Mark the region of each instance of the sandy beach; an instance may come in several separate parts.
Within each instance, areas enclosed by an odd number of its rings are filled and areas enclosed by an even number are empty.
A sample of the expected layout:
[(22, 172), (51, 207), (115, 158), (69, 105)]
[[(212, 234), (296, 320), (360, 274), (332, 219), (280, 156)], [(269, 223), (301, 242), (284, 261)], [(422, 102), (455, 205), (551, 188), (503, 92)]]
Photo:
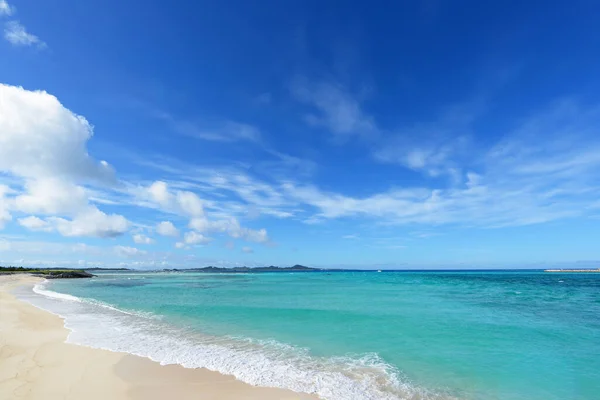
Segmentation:
[(253, 387), (234, 378), (204, 369), (188, 369), (175, 365), (162, 366), (148, 359), (126, 354), (88, 348), (65, 343), (68, 333), (61, 318), (15, 298), (10, 292), (20, 285), (33, 285), (39, 278), (23, 275), (0, 276), (0, 399), (63, 399), (64, 400), (87, 399), (146, 399), (259, 399), (263, 400), (286, 399), (317, 399), (312, 396), (279, 389)]

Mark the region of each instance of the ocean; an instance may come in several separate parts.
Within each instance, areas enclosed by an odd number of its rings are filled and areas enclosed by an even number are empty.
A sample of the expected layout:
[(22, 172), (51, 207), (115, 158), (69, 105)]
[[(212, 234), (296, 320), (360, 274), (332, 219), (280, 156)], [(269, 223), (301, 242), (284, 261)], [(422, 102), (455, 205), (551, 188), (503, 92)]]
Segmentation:
[(64, 317), (70, 332), (68, 342), (148, 357), (163, 364), (179, 364), (191, 368), (202, 367), (228, 374), (254, 385), (285, 388), (319, 395), (322, 399), (417, 399), (590, 400), (600, 398), (600, 274), (569, 274), (526, 271), (370, 272), (323, 272), (232, 274), (178, 273), (101, 273), (97, 278), (48, 281), (18, 292), (17, 297)]

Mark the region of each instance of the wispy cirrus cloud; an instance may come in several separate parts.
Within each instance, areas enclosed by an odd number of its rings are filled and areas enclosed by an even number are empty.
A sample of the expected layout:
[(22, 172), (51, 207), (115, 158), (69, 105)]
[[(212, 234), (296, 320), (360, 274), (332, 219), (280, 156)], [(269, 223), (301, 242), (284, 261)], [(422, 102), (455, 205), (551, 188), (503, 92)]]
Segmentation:
[(314, 82), (302, 77), (298, 77), (291, 83), (291, 92), (294, 98), (310, 107), (311, 111), (304, 114), (304, 120), (310, 125), (324, 127), (332, 132), (338, 140), (344, 140), (351, 137), (366, 137), (378, 134), (378, 129), (373, 118), (363, 111), (360, 101), (339, 83), (328, 81)]
[[(469, 151), (463, 149), (442, 151), (439, 161), (429, 158), (414, 167), (433, 175), (427, 168), (439, 168), (443, 174), (449, 174), (448, 169), (455, 169), (451, 184), (438, 181), (422, 182), (417, 186), (397, 186), (361, 197), (324, 189), (309, 181), (287, 178), (261, 179), (249, 172), (237, 169), (188, 165), (164, 168), (173, 174), (174, 185), (188, 186), (204, 192), (208, 198), (228, 200), (207, 203), (207, 207), (216, 207), (215, 212), (243, 215), (251, 208), (262, 214), (319, 224), (332, 219), (366, 219), (380, 224), (397, 225), (416, 224), (427, 226), (450, 224), (465, 226), (494, 227), (528, 225), (568, 218), (584, 217), (590, 213), (600, 196), (600, 178), (596, 172), (600, 164), (600, 142), (596, 130), (600, 123), (600, 113), (597, 107), (562, 102), (519, 122), (496, 143), (486, 147), (470, 142), (464, 145)], [(409, 147), (406, 155), (417, 150)], [(432, 151), (432, 157), (439, 157), (436, 152)]]
[(9, 5), (7, 1), (5, 0), (0, 0), (0, 16), (9, 16), (13, 15), (16, 11), (16, 10), (13, 6)]
[(484, 112), (486, 108), (483, 100), (478, 98), (468, 102), (458, 103), (445, 107), (439, 115), (430, 121), (421, 122), (405, 127), (395, 128), (382, 137), (374, 147), (372, 153), (375, 160), (379, 162), (398, 165), (431, 177), (449, 176), (456, 181), (460, 181), (460, 176), (473, 161), (469, 154), (474, 148), (473, 138), (474, 134), (473, 124)]
[(4, 33), (4, 38), (10, 43), (15, 46), (34, 46), (41, 49), (46, 48), (48, 45), (37, 36), (27, 31), (25, 27), (19, 21), (13, 20), (15, 21), (10, 21), (5, 24)]
[(199, 122), (176, 117), (165, 111), (152, 109), (151, 113), (154, 117), (167, 123), (169, 127), (179, 134), (204, 140), (218, 142), (228, 143), (241, 141), (258, 142), (261, 138), (261, 133), (258, 128), (249, 124), (239, 122), (231, 120), (222, 120), (214, 122)]
[(600, 177), (597, 173), (600, 163), (600, 131), (600, 108), (596, 106), (586, 107), (567, 101), (558, 104), (521, 122), (517, 128), (505, 134), (501, 140), (490, 148), (472, 152), (470, 161), (472, 168), (458, 175), (460, 180), (449, 186), (432, 187), (398, 188), (360, 198), (332, 192), (325, 192), (313, 185), (286, 184), (283, 189), (292, 197), (317, 209), (318, 213), (311, 218), (319, 220), (334, 218), (361, 217), (372, 218), (391, 224), (456, 224), (470, 226), (495, 227), (535, 224), (571, 217), (584, 217), (590, 213), (600, 194)]

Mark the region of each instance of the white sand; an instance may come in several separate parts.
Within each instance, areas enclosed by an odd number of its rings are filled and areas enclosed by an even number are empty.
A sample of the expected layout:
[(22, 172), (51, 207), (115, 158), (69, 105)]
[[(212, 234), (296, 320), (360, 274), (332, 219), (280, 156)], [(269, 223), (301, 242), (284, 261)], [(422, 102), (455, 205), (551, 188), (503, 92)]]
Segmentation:
[(88, 400), (155, 399), (177, 400), (182, 399), (242, 399), (246, 400), (303, 399), (317, 399), (317, 397), (279, 389), (253, 387), (232, 377), (203, 369), (188, 369), (175, 365), (163, 366), (148, 359), (126, 354), (88, 348), (65, 343), (68, 332), (60, 317), (18, 300), (9, 292), (19, 285), (31, 285), (40, 279), (26, 275), (0, 276), (0, 399), (63, 400), (84, 399)]

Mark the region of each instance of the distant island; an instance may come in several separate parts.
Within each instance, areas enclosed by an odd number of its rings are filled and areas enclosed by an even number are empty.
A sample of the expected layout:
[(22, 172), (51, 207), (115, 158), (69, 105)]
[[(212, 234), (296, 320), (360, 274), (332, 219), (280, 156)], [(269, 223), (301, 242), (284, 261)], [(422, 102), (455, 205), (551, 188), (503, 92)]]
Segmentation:
[(276, 266), (260, 267), (233, 267), (229, 268), (209, 266), (208, 267), (185, 269), (163, 269), (164, 272), (193, 272), (216, 273), (250, 273), (273, 272), (307, 272), (322, 271), (322, 269), (315, 268), (299, 265), (295, 265), (291, 267), (280, 267)]

